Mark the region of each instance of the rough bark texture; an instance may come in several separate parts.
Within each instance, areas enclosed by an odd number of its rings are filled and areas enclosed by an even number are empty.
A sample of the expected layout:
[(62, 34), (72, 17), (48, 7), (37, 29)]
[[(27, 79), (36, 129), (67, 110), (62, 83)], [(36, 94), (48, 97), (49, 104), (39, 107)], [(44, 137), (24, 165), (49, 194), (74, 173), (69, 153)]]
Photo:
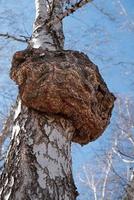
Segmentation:
[[(5, 164), (5, 168), (0, 179), (0, 199), (3, 200), (69, 200), (75, 200), (77, 195), (76, 188), (74, 184), (72, 173), (71, 148), (71, 143), (73, 132), (72, 124), (67, 120), (62, 117), (50, 116), (49, 117), (37, 111), (29, 109), (25, 105), (21, 105), (20, 99), (18, 105), (14, 118), (14, 124), (12, 134), (12, 139), (11, 143)], [(30, 45), (35, 48), (39, 48), (40, 47), (44, 49), (54, 50), (63, 48), (64, 40), (61, 20), (57, 25), (46, 26), (45, 24), (52, 19), (54, 15), (57, 15), (62, 12), (62, 5), (61, 0), (35, 0), (36, 10), (36, 19), (34, 25), (34, 29)], [(22, 57), (20, 57), (18, 62), (22, 62)]]
[(124, 196), (126, 196), (121, 199), (123, 200), (134, 200), (134, 179), (133, 177), (132, 181), (130, 181), (126, 189), (126, 192)]
[[(64, 45), (64, 36), (63, 32), (62, 21), (60, 20), (57, 24), (53, 23), (55, 16), (57, 16), (63, 12), (63, 1), (61, 0), (35, 0), (36, 10), (36, 20), (34, 24), (34, 28), (31, 42), (31, 46), (35, 48), (40, 48), (40, 47), (44, 49), (54, 50), (63, 49)], [(51, 22), (52, 20), (52, 24)]]
[[(47, 117), (36, 111), (29, 109), (21, 104), (21, 101), (19, 101), (15, 116), (12, 136), (10, 148), (7, 156), (6, 161), (5, 169), (1, 177), (0, 182), (0, 199), (3, 200), (65, 200), (72, 200), (76, 199), (77, 193), (74, 184), (72, 176), (71, 163), (71, 150), (70, 139), (68, 136), (68, 132), (72, 132), (69, 127), (71, 127), (68, 122), (61, 118), (56, 119), (48, 116)], [(62, 124), (67, 125), (63, 128)], [(72, 137), (72, 134), (69, 136)]]
[(110, 93), (99, 72), (97, 66), (90, 61), (87, 56), (82, 53), (75, 51), (68, 50), (66, 51), (50, 51), (38, 49), (33, 49), (29, 50), (21, 51), (15, 54), (13, 59), (11, 71), (11, 77), (19, 86), (19, 90), (21, 99), (24, 104), (29, 107), (44, 113), (49, 114), (53, 114), (61, 116), (71, 121), (74, 127), (75, 131), (72, 140), (80, 144), (86, 144), (90, 141), (94, 140), (102, 134), (109, 122), (115, 98), (112, 93)]

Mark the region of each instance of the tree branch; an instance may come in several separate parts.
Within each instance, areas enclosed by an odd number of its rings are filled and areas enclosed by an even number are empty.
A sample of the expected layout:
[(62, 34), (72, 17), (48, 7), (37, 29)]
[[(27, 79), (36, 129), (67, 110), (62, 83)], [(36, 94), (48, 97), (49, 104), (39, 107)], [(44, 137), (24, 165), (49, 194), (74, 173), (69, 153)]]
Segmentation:
[(68, 16), (73, 13), (78, 9), (90, 2), (94, 1), (92, 0), (80, 0), (80, 1), (76, 3), (73, 5), (72, 4), (70, 8), (66, 8), (66, 10), (67, 11), (63, 12), (64, 13), (57, 17), (59, 18), (59, 16), (61, 21), (64, 17)]
[(102, 8), (98, 6), (96, 5), (98, 4), (92, 3), (93, 6), (100, 12), (107, 17), (112, 21), (115, 21), (115, 17), (113, 16), (111, 16), (113, 15), (107, 12)]
[(57, 24), (58, 22), (63, 20), (63, 17), (64, 19), (67, 15), (68, 16), (73, 13), (80, 8), (88, 3), (94, 1), (92, 0), (80, 0), (80, 1), (76, 3), (73, 5), (72, 4), (70, 8), (66, 8), (66, 10), (62, 13), (58, 15), (56, 15), (54, 19), (50, 21), (48, 21), (47, 25), (48, 27), (52, 25), (53, 24)]
[(28, 43), (29, 39), (30, 38), (23, 36), (19, 36), (25, 38), (23, 39), (19, 38), (13, 35), (11, 35), (7, 33), (3, 34), (5, 33), (0, 33), (0, 37), (3, 37), (7, 39), (11, 39), (17, 41), (25, 43)]

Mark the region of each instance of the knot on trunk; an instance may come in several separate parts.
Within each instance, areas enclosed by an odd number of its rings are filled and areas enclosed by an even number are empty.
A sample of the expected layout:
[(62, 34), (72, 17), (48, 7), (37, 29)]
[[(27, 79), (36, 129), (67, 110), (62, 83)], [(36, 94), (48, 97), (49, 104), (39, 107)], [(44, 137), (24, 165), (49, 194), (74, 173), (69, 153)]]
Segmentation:
[(71, 120), (75, 129), (75, 132), (73, 137), (73, 141), (81, 144), (85, 144), (95, 139), (102, 134), (105, 129), (109, 123), (110, 118), (115, 98), (113, 94), (109, 92), (109, 91), (99, 72), (98, 67), (90, 61), (88, 57), (84, 54), (76, 51), (67, 50), (59, 51), (51, 51), (39, 49), (27, 49), (27, 50), (16, 52), (13, 58), (11, 72), (10, 74), (12, 79), (15, 81), (19, 88), (20, 97), (22, 101), (26, 106), (45, 113), (49, 114), (60, 115), (65, 118)]

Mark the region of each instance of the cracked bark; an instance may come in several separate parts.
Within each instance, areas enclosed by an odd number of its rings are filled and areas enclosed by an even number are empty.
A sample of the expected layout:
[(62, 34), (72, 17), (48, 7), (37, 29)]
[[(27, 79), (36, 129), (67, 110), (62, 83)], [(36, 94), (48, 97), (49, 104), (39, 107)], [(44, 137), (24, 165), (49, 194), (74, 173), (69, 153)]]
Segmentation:
[(63, 200), (71, 200), (75, 199), (77, 195), (72, 176), (71, 167), (71, 144), (70, 140), (66, 136), (65, 132), (66, 127), (63, 128), (62, 123), (64, 119), (58, 118), (56, 119), (51, 116), (45, 116), (33, 110), (27, 109), (24, 105), (20, 105), (20, 101), (19, 101), (16, 119), (15, 118), (13, 132), (10, 148), (6, 160), (6, 167), (3, 173), (0, 186), (1, 200), (8, 199), (17, 200), (22, 199), (28, 200), (28, 199)]
[[(21, 104), (21, 100), (19, 99), (14, 119), (14, 123), (11, 142), (5, 163), (5, 167), (0, 180), (0, 199), (3, 200), (42, 200), (75, 200), (77, 195), (76, 188), (74, 184), (72, 173), (71, 148), (71, 140), (73, 133), (71, 124), (66, 120), (61, 117), (57, 118), (53, 116), (46, 116), (43, 114), (28, 108)], [(36, 17), (33, 34), (31, 42), (31, 47), (38, 48), (40, 47), (44, 49), (55, 50), (63, 48), (64, 38), (62, 28), (62, 22), (60, 22), (55, 26), (47, 27), (42, 23), (47, 20), (48, 17), (52, 19), (54, 15), (62, 12), (62, 4), (60, 0), (55, 0), (52, 8), (52, 1), (49, 0), (50, 4), (48, 7), (48, 1), (43, 0), (35, 0), (36, 10)], [(52, 13), (50, 13), (50, 9), (54, 9)]]

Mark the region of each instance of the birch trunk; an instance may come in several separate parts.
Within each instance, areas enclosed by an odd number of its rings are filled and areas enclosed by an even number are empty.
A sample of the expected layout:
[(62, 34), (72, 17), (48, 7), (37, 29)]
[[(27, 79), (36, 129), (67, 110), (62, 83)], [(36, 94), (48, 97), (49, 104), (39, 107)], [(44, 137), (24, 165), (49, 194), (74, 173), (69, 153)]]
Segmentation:
[[(73, 132), (71, 130), (71, 126), (68, 121), (67, 121), (62, 118), (56, 118), (53, 116), (50, 117), (28, 108), (21, 103), (21, 100), (18, 100), (17, 107), (14, 118), (14, 126), (13, 126), (11, 142), (5, 163), (5, 167), (0, 180), (0, 200), (5, 200), (72, 200), (76, 199), (77, 194), (72, 175), (71, 146), (71, 140)], [(41, 47), (42, 49), (56, 50), (63, 47), (64, 39), (62, 27), (62, 23), (60, 22), (56, 25), (54, 25), (50, 28), (44, 25), (48, 18), (50, 19), (62, 12), (62, 2), (59, 0), (52, 1), (42, 0), (35, 0), (36, 10), (36, 21), (35, 19), (33, 34), (31, 43), (32, 47), (37, 48)]]

